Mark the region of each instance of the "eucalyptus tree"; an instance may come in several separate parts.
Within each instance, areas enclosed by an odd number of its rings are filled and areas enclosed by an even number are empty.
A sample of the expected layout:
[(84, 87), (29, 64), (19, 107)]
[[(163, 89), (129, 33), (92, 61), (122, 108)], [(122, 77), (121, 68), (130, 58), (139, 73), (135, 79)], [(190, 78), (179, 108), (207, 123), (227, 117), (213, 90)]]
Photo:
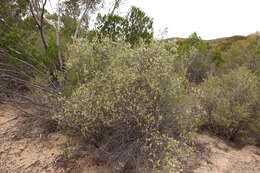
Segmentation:
[(14, 26), (13, 25), (17, 26), (21, 24), (22, 18), (26, 15), (27, 9), (27, 5), (26, 0), (1, 0), (0, 3), (0, 36), (9, 31), (10, 31), (10, 27)]
[[(102, 4), (103, 0), (65, 0), (63, 3), (63, 17), (66, 18), (73, 24), (74, 30), (73, 36), (76, 38), (79, 36), (81, 28), (83, 27), (87, 27), (90, 16), (90, 14), (95, 12), (95, 11), (100, 8), (98, 7)], [(70, 17), (70, 19), (67, 18)]]
[(100, 13), (97, 17), (96, 28), (96, 32), (99, 37), (102, 36), (107, 36), (111, 38), (116, 41), (120, 38), (122, 38), (127, 42), (128, 42), (133, 46), (135, 46), (139, 44), (141, 39), (147, 44), (149, 44), (153, 38), (153, 20), (148, 16), (140, 9), (136, 7), (132, 7), (128, 13), (125, 17), (122, 17), (118, 15), (110, 13), (102, 16)]
[(45, 9), (47, 2), (47, 0), (27, 0), (27, 2), (29, 5), (30, 11), (38, 28), (40, 32), (41, 37), (45, 50), (47, 56), (48, 49), (48, 45), (45, 34), (44, 33), (44, 16), (46, 11)]

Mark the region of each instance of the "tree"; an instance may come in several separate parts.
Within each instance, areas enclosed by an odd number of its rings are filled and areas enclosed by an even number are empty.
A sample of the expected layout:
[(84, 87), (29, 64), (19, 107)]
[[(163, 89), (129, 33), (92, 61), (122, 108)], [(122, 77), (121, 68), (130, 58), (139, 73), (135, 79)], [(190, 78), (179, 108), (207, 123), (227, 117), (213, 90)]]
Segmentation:
[(99, 38), (102, 36), (106, 36), (111, 38), (111, 39), (115, 41), (125, 34), (125, 30), (127, 26), (127, 21), (126, 19), (122, 17), (117, 15), (109, 14), (103, 16), (100, 14), (98, 14), (96, 21), (97, 21), (96, 23), (97, 33)]
[(56, 43), (58, 47), (59, 51), (58, 49), (58, 58), (60, 66), (60, 69), (62, 69), (63, 63), (61, 55), (61, 52), (59, 46), (60, 48), (60, 33), (61, 21), (60, 6), (60, 0), (58, 0), (57, 4), (57, 8), (58, 12), (57, 11), (58, 19), (56, 29)]
[(116, 10), (117, 9), (118, 9), (121, 4), (122, 4), (124, 0), (115, 0), (115, 2), (112, 10), (110, 14), (112, 14), (113, 15)]
[(14, 26), (13, 25), (17, 26), (21, 24), (22, 22), (22, 18), (25, 16), (26, 12), (27, 5), (26, 0), (1, 0), (0, 3), (0, 36), (3, 36), (3, 34), (9, 31), (10, 31), (10, 27)]
[[(35, 50), (33, 44), (30, 39), (34, 36), (35, 31), (39, 32), (35, 26), (34, 20), (32, 16), (28, 15), (28, 5), (27, 0), (4, 0), (0, 2), (0, 44), (1, 62), (7, 62), (5, 61), (14, 62), (16, 58), (20, 61), (29, 61), (37, 59), (39, 55)], [(15, 63), (18, 64), (17, 60)]]
[(45, 49), (46, 55), (48, 54), (48, 45), (45, 34), (44, 33), (44, 17), (45, 11), (46, 13), (45, 7), (47, 3), (47, 0), (27, 0), (28, 3), (30, 8), (30, 11), (38, 28), (40, 32), (42, 41)]
[(61, 51), (60, 49), (61, 45), (61, 32), (60, 34), (62, 22), (61, 17), (62, 12), (61, 5), (61, 1), (59, 0), (57, 0), (56, 8), (56, 12), (55, 13), (46, 15), (45, 19), (48, 24), (52, 26), (55, 30), (55, 41), (56, 45), (53, 45), (56, 47), (57, 51), (56, 50), (59, 63), (59, 69), (62, 69), (63, 65), (63, 63)]
[(66, 27), (67, 31), (73, 35), (73, 37), (79, 37), (80, 32), (84, 26), (86, 28), (88, 27), (88, 23), (90, 16), (90, 14), (95, 12), (103, 1), (104, 0), (66, 0), (61, 3), (62, 10), (62, 19), (61, 19)]
[(148, 17), (145, 13), (138, 8), (134, 7), (133, 6), (127, 16), (123, 17), (116, 15), (115, 15), (111, 13), (103, 16), (100, 13), (97, 17), (96, 27), (96, 31), (98, 36), (107, 36), (113, 39), (114, 41), (119, 39), (120, 37), (124, 39), (125, 41), (130, 43), (133, 46), (139, 44), (140, 40), (143, 39), (145, 43), (150, 43), (150, 42), (153, 37), (153, 23), (152, 19)]
[(150, 43), (150, 42), (153, 37), (153, 20), (144, 13), (143, 11), (136, 7), (132, 7), (130, 11), (127, 16), (127, 21), (128, 21), (127, 25), (128, 25), (125, 32), (126, 32), (126, 40), (132, 44), (133, 45), (138, 44), (140, 40), (140, 38), (144, 40), (145, 43)]

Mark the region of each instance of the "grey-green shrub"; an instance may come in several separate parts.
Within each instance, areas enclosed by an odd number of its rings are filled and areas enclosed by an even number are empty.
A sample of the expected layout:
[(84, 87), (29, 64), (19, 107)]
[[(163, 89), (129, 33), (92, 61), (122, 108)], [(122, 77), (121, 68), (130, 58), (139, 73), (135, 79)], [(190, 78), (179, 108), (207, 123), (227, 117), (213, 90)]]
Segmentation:
[(124, 172), (127, 167), (131, 167), (132, 171), (145, 172), (178, 172), (182, 170), (182, 163), (188, 159), (192, 153), (190, 133), (195, 128), (196, 117), (192, 110), (193, 102), (185, 90), (186, 81), (185, 76), (177, 73), (173, 67), (176, 62), (176, 57), (165, 50), (161, 44), (152, 42), (150, 46), (141, 45), (140, 47), (132, 49), (130, 44), (123, 42), (114, 42), (108, 39), (101, 42), (89, 42), (84, 39), (74, 40), (74, 42), (69, 49), (70, 55), (67, 61), (66, 65), (68, 72), (66, 85), (70, 85), (68, 94), (61, 101), (63, 111), (57, 112), (55, 117), (59, 124), (76, 130), (89, 140), (99, 147), (101, 156), (105, 160), (118, 171)]
[(260, 63), (260, 38), (259, 34), (251, 34), (253, 35), (249, 35), (246, 39), (238, 41), (232, 44), (230, 48), (222, 53), (224, 61), (223, 65), (220, 69), (221, 74), (229, 72), (231, 69), (235, 69), (243, 65), (248, 67), (251, 70), (255, 72), (259, 75)]
[(259, 133), (260, 127), (259, 121), (260, 119), (260, 115), (255, 112), (254, 108), (257, 102), (259, 94), (259, 82), (256, 75), (251, 72), (247, 67), (238, 67), (240, 68), (230, 71), (230, 72), (219, 77), (215, 76), (211, 76), (203, 83), (201, 85), (199, 89), (201, 94), (200, 95), (200, 103), (205, 111), (205, 115), (202, 116), (206, 127), (218, 135), (223, 136), (229, 139), (235, 140), (244, 138), (243, 142), (247, 142), (244, 140), (249, 140), (250, 135)]

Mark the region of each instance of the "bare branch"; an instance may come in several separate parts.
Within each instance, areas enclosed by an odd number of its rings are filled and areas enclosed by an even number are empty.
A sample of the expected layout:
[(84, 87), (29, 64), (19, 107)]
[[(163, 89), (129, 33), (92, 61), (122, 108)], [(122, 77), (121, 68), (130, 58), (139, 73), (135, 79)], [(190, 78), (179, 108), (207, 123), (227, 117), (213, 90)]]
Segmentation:
[(74, 35), (75, 38), (77, 38), (79, 33), (82, 22), (84, 18), (84, 17), (88, 16), (89, 18), (89, 13), (92, 12), (94, 12), (97, 8), (97, 6), (103, 1), (101, 0), (80, 0), (81, 6), (83, 7), (82, 9), (82, 13), (80, 13), (81, 15), (79, 17), (76, 28)]
[[(28, 3), (30, 8), (31, 13), (40, 32), (41, 37), (45, 50), (46, 56), (48, 51), (48, 46), (44, 32), (44, 19), (45, 7), (47, 3), (47, 0), (44, 0), (42, 7), (40, 7), (40, 3), (39, 0), (34, 0), (36, 1), (31, 0), (27, 0)], [(36, 11), (37, 15), (35, 13)]]
[(60, 68), (61, 71), (63, 66), (62, 56), (61, 58), (60, 43), (60, 29), (61, 21), (60, 6), (60, 0), (58, 0), (57, 4), (58, 12), (57, 11), (58, 18), (56, 30), (56, 43), (59, 48), (58, 51), (58, 57)]
[(29, 85), (36, 88), (41, 89), (41, 90), (56, 96), (58, 97), (59, 96), (56, 92), (56, 91), (53, 90), (48, 87), (47, 89), (47, 87), (45, 88), (44, 86), (36, 85), (38, 84), (33, 84), (32, 82), (21, 79), (7, 74), (3, 74), (5, 75), (2, 75), (2, 77), (6, 77), (10, 78), (10, 81), (12, 81), (12, 80), (16, 82)]
[(113, 15), (116, 9), (118, 9), (121, 4), (123, 1), (124, 0), (115, 0), (115, 1), (111, 14)]
[(27, 0), (28, 3), (30, 8), (30, 11), (34, 19), (36, 24), (38, 27), (39, 29), (40, 27), (40, 22), (39, 22), (37, 17), (36, 16), (34, 11), (33, 6), (30, 0)]

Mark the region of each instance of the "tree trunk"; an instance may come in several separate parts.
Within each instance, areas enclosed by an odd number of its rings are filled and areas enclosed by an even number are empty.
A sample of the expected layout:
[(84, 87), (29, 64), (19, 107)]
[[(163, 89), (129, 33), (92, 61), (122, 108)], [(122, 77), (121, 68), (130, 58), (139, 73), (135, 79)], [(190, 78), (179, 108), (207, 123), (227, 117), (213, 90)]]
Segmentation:
[[(29, 3), (30, 10), (34, 19), (35, 22), (40, 32), (41, 37), (45, 50), (45, 56), (47, 56), (48, 52), (48, 46), (44, 33), (43, 29), (44, 23), (43, 24), (44, 20), (44, 16), (45, 8), (47, 1), (48, 0), (44, 0), (42, 7), (42, 9), (36, 7), (36, 5), (29, 0), (27, 0), (28, 5)], [(38, 15), (39, 13), (40, 15), (40, 16)], [(39, 3), (38, 5), (40, 6)], [(36, 11), (36, 15), (35, 13)]]
[(63, 66), (62, 56), (61, 58), (60, 43), (60, 25), (61, 21), (60, 14), (60, 0), (58, 0), (57, 4), (58, 12), (58, 20), (56, 30), (56, 43), (58, 47), (58, 57), (60, 68), (61, 71)]
[(119, 7), (122, 2), (122, 0), (115, 0), (115, 4), (114, 5), (111, 13), (109, 13), (113, 15), (116, 9), (120, 8)]
[(88, 9), (86, 8), (78, 23), (74, 34), (74, 38), (77, 38), (78, 36), (79, 31), (83, 18), (87, 13)]
[(41, 37), (45, 50), (45, 53), (47, 56), (48, 52), (47, 54), (48, 50), (48, 45), (45, 37), (44, 32), (42, 27), (38, 27), (40, 31)]

